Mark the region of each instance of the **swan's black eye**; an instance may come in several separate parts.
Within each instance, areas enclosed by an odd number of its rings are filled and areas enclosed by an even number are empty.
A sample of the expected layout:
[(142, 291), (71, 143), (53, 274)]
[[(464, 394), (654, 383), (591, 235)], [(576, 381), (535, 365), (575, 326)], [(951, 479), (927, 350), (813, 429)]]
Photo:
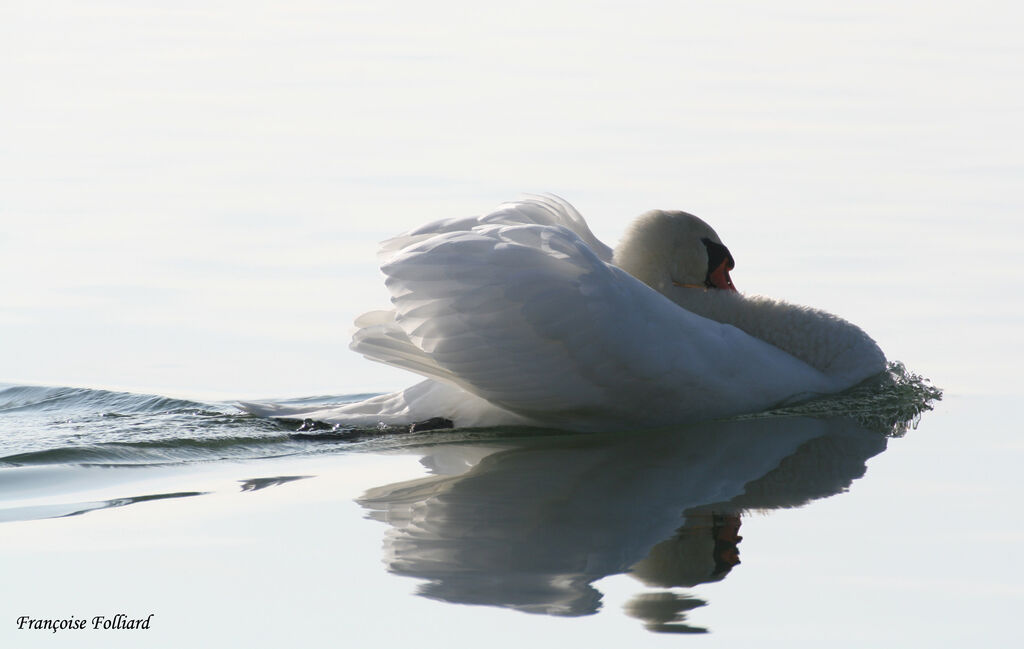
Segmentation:
[(707, 238), (702, 238), (708, 254), (708, 267), (705, 282), (708, 287), (712, 287), (711, 274), (721, 266), (724, 260), (726, 270), (732, 270), (735, 266), (734, 260), (729, 251), (724, 245), (714, 242)]

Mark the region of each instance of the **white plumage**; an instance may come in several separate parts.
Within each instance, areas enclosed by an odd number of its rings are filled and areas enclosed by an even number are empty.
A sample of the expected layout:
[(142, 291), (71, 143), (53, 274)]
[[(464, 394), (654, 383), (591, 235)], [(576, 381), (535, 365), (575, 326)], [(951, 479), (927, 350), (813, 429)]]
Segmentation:
[(380, 258), (394, 309), (361, 315), (351, 348), (369, 358), (421, 374), (428, 379), (406, 390), (327, 410), (305, 411), (264, 404), (244, 404), (248, 411), (264, 416), (301, 417), (348, 425), (403, 424), (436, 417), (449, 418), (455, 426), (538, 425), (580, 430), (653, 427), (759, 411), (786, 402), (843, 390), (885, 369), (885, 356), (862, 329), (824, 312), (717, 288), (733, 288), (727, 274), (733, 261), (715, 232), (701, 220), (684, 212), (650, 212), (638, 218), (614, 253), (595, 238), (576, 210), (557, 197), (543, 195), (508, 204), (486, 216), (436, 221), (382, 243)]

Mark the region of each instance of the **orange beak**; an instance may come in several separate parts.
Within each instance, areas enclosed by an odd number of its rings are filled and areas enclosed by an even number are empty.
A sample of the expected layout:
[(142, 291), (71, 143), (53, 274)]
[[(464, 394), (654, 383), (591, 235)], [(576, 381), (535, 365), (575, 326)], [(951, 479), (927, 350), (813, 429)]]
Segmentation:
[(721, 262), (715, 270), (708, 275), (710, 281), (716, 288), (726, 290), (737, 291), (729, 275), (728, 268), (728, 259)]

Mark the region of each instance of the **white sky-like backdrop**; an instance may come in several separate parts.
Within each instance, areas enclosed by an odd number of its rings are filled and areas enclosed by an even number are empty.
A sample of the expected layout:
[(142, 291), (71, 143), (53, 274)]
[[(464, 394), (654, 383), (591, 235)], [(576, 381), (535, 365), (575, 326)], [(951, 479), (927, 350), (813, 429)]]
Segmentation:
[[(738, 287), (832, 310), (865, 327), (891, 356), (959, 391), (977, 389), (992, 376), (978, 359), (999, 356), (1022, 323), (1019, 302), (1024, 54), (1020, 45), (1021, 11), (1014, 3), (869, 2), (827, 8), (816, 2), (596, 2), (458, 3), (11, 1), (0, 6), (0, 278), (0, 381), (109, 387), (228, 398), (378, 391), (404, 387), (412, 378), (362, 360), (346, 348), (353, 316), (387, 302), (374, 257), (375, 241), (431, 219), (483, 212), (523, 192), (553, 191), (577, 206), (601, 238), (613, 245), (629, 217), (653, 207), (687, 209), (710, 221), (734, 252)], [(950, 331), (973, 331), (949, 349)]]

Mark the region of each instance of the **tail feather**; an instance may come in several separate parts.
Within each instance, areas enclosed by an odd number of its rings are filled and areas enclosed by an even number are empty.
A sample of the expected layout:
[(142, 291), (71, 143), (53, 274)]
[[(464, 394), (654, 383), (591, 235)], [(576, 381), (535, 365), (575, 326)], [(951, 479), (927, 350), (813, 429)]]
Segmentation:
[(355, 332), (349, 347), (370, 360), (406, 369), (430, 378), (436, 379), (457, 385), (459, 381), (454, 374), (442, 367), (420, 348), (414, 345), (405, 331), (394, 321), (395, 311), (373, 311), (362, 315), (355, 321), (359, 329)]

